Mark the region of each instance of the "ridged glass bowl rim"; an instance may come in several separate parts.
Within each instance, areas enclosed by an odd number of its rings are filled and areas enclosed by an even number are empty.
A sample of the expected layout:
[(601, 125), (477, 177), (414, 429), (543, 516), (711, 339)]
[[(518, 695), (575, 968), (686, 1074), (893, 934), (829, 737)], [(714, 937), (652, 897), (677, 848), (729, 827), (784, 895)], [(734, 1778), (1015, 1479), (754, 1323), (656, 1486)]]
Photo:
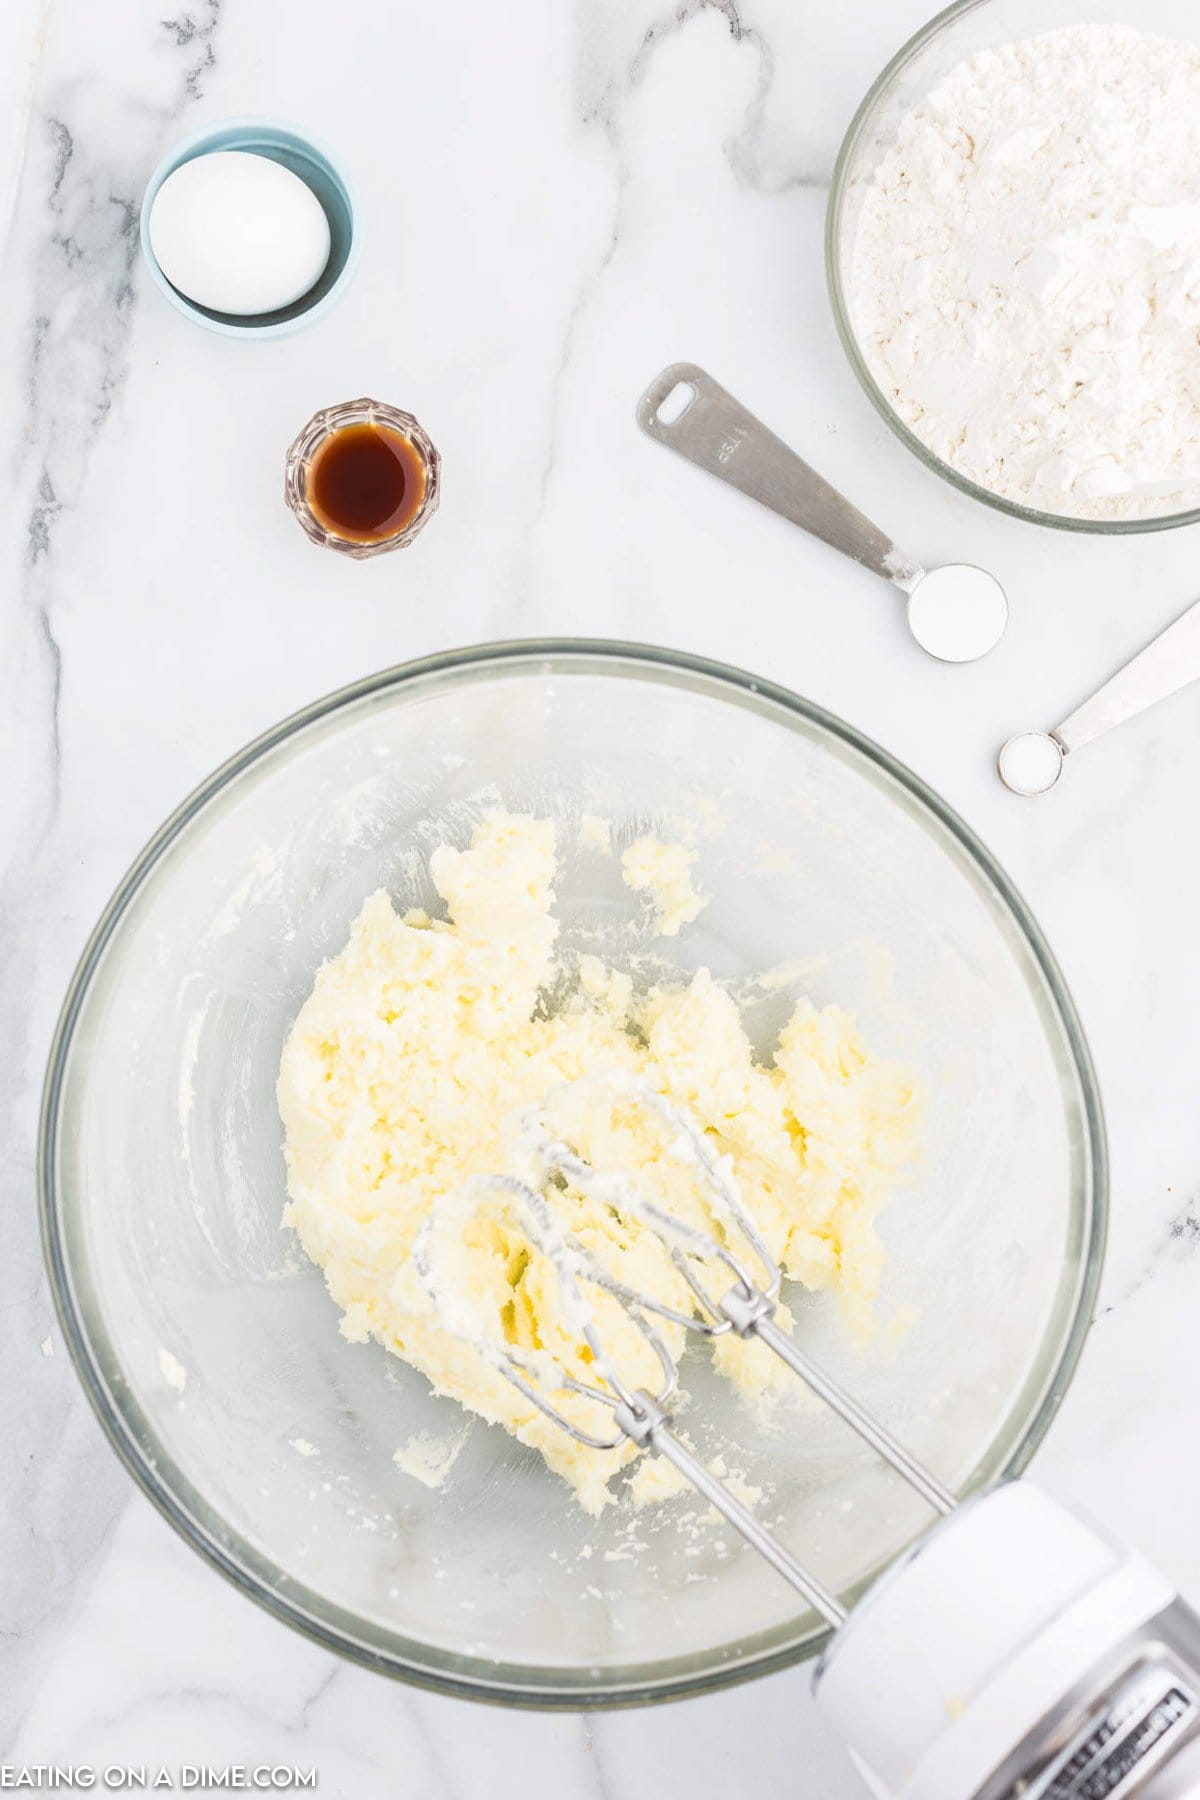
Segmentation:
[(954, 28), (959, 18), (992, 5), (992, 0), (954, 0), (904, 43), (875, 80), (853, 116), (835, 162), (825, 222), (825, 258), (827, 285), (837, 331), (851, 366), (872, 404), (903, 444), (926, 466), (965, 494), (1011, 516), (1045, 527), (1086, 534), (1119, 535), (1162, 531), (1200, 522), (1200, 508), (1137, 519), (1096, 520), (1041, 511), (1001, 496), (965, 476), (932, 452), (897, 414), (867, 365), (855, 332), (841, 258), (841, 223), (849, 186), (850, 173), (860, 141), (875, 110), (886, 97), (909, 61), (935, 37)]
[(1012, 1476), (1026, 1465), (1056, 1412), (1079, 1359), (1091, 1318), (1102, 1263), (1108, 1210), (1107, 1154), (1101, 1105), (1092, 1062), (1072, 1000), (1050, 950), (1028, 909), (990, 853), (958, 816), (922, 781), (867, 737), (808, 700), (740, 669), (682, 652), (614, 640), (538, 639), (476, 645), (394, 666), (327, 695), (273, 726), (226, 761), (184, 800), (135, 859), (92, 932), (68, 988), (53, 1040), (40, 1113), (38, 1172), (43, 1245), (60, 1325), (88, 1398), (118, 1455), (141, 1489), (179, 1534), (236, 1587), (284, 1622), (325, 1647), (383, 1673), (446, 1693), (501, 1703), (562, 1710), (642, 1704), (712, 1690), (793, 1664), (820, 1651), (829, 1634), (824, 1627), (797, 1631), (798, 1619), (749, 1639), (652, 1663), (603, 1670), (501, 1664), (420, 1644), (379, 1628), (311, 1593), (229, 1529), (168, 1455), (126, 1382), (115, 1392), (102, 1371), (103, 1351), (117, 1367), (100, 1320), (85, 1317), (74, 1293), (66, 1250), (56, 1151), (59, 1110), (78, 1017), (94, 976), (129, 906), (154, 868), (187, 826), (258, 761), (340, 711), (403, 690), (450, 688), (504, 674), (523, 664), (557, 675), (608, 673), (708, 695), (807, 734), (815, 728), (926, 825), (950, 838), (972, 870), (985, 902), (1015, 925), (1044, 987), (1034, 997), (1061, 1029), (1078, 1082), (1083, 1113), (1082, 1178), (1072, 1202), (1073, 1265), (1079, 1270), (1073, 1300), (1060, 1291), (1056, 1307), (1067, 1327), (1055, 1366), (1033, 1372), (999, 1433), (1000, 1458), (984, 1479)]

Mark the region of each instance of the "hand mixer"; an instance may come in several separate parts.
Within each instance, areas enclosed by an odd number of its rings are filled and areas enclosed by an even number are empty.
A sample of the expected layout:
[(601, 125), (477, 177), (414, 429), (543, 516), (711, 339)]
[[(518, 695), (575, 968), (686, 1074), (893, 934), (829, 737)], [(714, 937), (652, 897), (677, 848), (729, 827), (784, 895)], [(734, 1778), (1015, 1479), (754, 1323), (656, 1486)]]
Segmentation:
[[(712, 1228), (707, 1231), (646, 1196), (624, 1172), (594, 1168), (552, 1124), (558, 1094), (526, 1113), (521, 1144), (534, 1175), (528, 1181), (508, 1172), (478, 1176), (426, 1222), (414, 1250), (415, 1263), (447, 1329), (467, 1339), (565, 1433), (595, 1450), (616, 1449), (625, 1439), (665, 1456), (834, 1630), (812, 1677), (817, 1703), (838, 1730), (871, 1791), (885, 1800), (1172, 1800), (1200, 1794), (1200, 1618), (1152, 1566), (1028, 1483), (1007, 1483), (961, 1501), (801, 1350), (774, 1320), (782, 1276), (738, 1192), (730, 1167), (690, 1114), (635, 1076), (590, 1077), (619, 1104), (643, 1108), (662, 1124), (671, 1154), (689, 1166)], [(942, 1516), (934, 1528), (858, 1601), (852, 1614), (679, 1439), (668, 1408), (678, 1385), (676, 1365), (654, 1317), (712, 1338), (731, 1331), (766, 1345)], [(591, 1355), (585, 1382), (541, 1350), (521, 1350), (484, 1326), (467, 1296), (447, 1284), (446, 1254), (471, 1214), (496, 1195), (557, 1274), (564, 1322)], [(695, 1302), (691, 1311), (628, 1287), (571, 1236), (547, 1194), (567, 1186), (587, 1194), (658, 1235)], [(636, 1327), (661, 1371), (657, 1387), (636, 1386), (615, 1366), (596, 1323), (588, 1288), (613, 1296)], [(565, 1389), (612, 1415), (608, 1428), (587, 1429), (551, 1398)]]

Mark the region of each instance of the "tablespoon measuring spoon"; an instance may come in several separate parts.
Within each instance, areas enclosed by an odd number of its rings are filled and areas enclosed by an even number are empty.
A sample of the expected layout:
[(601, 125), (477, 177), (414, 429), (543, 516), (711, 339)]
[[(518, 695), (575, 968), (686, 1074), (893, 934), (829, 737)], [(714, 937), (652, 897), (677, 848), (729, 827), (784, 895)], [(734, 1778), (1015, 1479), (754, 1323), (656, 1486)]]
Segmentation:
[(987, 654), (999, 641), (1007, 624), (1008, 606), (1003, 588), (993, 576), (972, 564), (951, 564), (928, 570), (905, 553), (812, 468), (696, 364), (683, 362), (670, 365), (652, 382), (637, 404), (637, 420), (643, 432), (893, 584), (907, 597), (907, 620), (914, 639), (931, 655), (946, 662), (968, 662)]
[(1015, 793), (1028, 797), (1048, 791), (1059, 779), (1066, 756), (1200, 678), (1200, 602), (1195, 603), (1050, 732), (1035, 731), (1016, 734), (1001, 747), (996, 764), (1002, 781)]

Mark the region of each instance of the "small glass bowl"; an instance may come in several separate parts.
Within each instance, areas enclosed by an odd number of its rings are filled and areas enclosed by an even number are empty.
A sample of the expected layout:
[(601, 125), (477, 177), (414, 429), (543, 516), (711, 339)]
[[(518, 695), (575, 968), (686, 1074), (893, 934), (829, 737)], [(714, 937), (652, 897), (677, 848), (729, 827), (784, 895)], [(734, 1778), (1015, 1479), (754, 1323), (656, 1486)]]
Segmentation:
[(1142, 31), (1200, 44), (1200, 14), (1183, 0), (1128, 0), (1124, 7), (1109, 0), (1101, 7), (1093, 0), (958, 0), (928, 22), (897, 51), (867, 92), (848, 128), (835, 165), (826, 219), (825, 250), (827, 281), (836, 327), (852, 368), (872, 404), (903, 443), (924, 464), (961, 491), (1002, 512), (1033, 523), (1073, 532), (1118, 535), (1156, 531), (1200, 522), (1200, 508), (1136, 517), (1101, 519), (1044, 511), (1007, 498), (981, 485), (938, 457), (896, 412), (868, 364), (854, 324), (849, 291), (849, 275), (861, 205), (879, 164), (895, 141), (901, 120), (952, 68), (984, 50), (1061, 27), (1111, 18), (1135, 25)]
[[(440, 493), (440, 456), (428, 434), (412, 414), (366, 397), (316, 412), (288, 448), (285, 466), (285, 502), (312, 541), (360, 561), (410, 544), (439, 505)], [(387, 427), (406, 438), (415, 448), (424, 466), (425, 492), (418, 511), (403, 528), (389, 536), (373, 541), (340, 536), (326, 527), (316, 515), (308, 500), (308, 477), (318, 451), (333, 436), (344, 428), (366, 424)]]

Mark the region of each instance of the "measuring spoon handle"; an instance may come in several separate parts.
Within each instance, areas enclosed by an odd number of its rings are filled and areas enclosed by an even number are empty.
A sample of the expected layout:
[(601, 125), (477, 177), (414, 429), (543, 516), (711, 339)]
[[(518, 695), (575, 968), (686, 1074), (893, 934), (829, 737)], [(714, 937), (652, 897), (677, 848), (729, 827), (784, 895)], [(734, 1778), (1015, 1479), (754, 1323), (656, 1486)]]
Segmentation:
[(1200, 602), (1196, 602), (1061, 723), (1052, 733), (1064, 751), (1074, 751), (1200, 678)]
[[(637, 406), (637, 421), (645, 433), (908, 593), (925, 572), (811, 467), (696, 364), (681, 362), (666, 368), (645, 391)], [(691, 388), (692, 397), (672, 421), (659, 417), (659, 408), (677, 386)]]

